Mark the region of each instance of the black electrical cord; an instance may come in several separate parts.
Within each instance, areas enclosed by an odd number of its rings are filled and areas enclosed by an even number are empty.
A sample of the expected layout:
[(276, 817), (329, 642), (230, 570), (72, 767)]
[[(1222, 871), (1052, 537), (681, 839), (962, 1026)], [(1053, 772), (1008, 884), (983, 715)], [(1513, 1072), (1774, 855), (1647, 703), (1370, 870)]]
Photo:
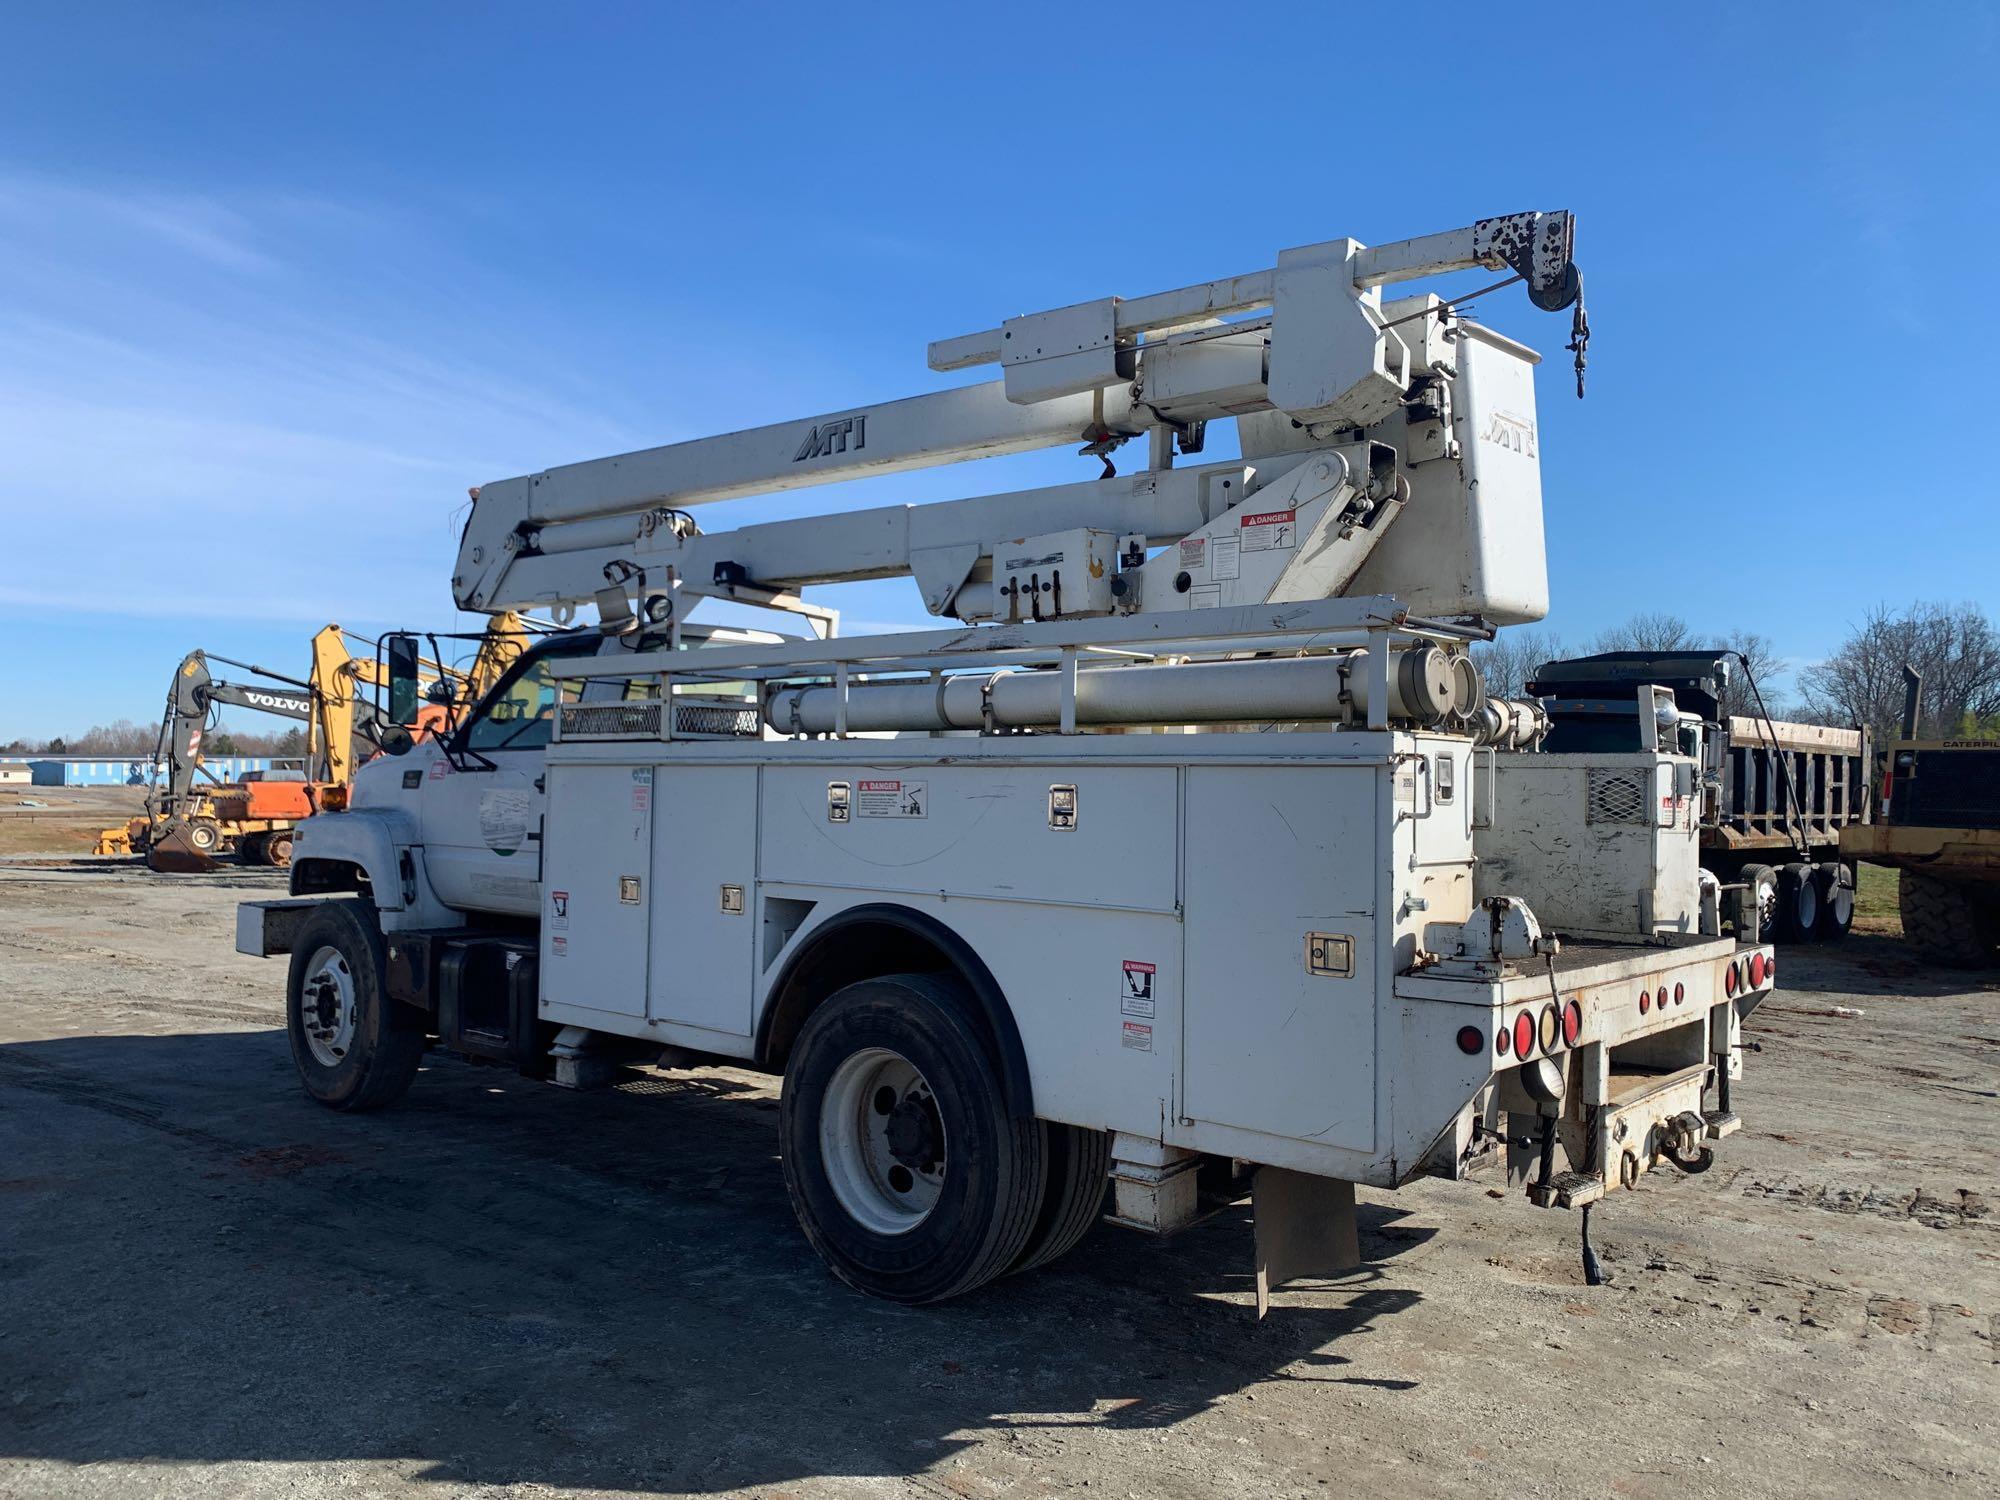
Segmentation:
[(1773, 756), (1780, 770), (1791, 815), (1786, 829), (1795, 841), (1794, 846), (1802, 862), (1810, 862), (1810, 848), (1804, 833), (1805, 811), (1794, 786), (1789, 762), (1779, 748), (1774, 722), (1768, 712), (1746, 654), (1739, 650), (1728, 652), (1742, 664), (1746, 681), (1750, 687), (1769, 738)]

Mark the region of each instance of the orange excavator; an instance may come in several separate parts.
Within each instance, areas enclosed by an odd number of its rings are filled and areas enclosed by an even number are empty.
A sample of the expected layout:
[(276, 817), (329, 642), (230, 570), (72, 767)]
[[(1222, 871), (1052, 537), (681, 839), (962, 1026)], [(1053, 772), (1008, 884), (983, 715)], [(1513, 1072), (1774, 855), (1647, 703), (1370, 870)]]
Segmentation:
[[(354, 767), (380, 753), (376, 711), (361, 691), (386, 680), (373, 645), (331, 623), (313, 636), (308, 678), (302, 680), (199, 650), (189, 653), (177, 669), (163, 720), (157, 755), (160, 771), (142, 814), (99, 835), (98, 854), (143, 854), (156, 872), (191, 873), (216, 869), (218, 856), (234, 852), (246, 864), (288, 865), (294, 822), (315, 813), (341, 810)], [(216, 780), (203, 766), (202, 743), (213, 716), (223, 707), (242, 707), (304, 722), (307, 734), (301, 769), (251, 773), (235, 783)], [(428, 661), (419, 664), (430, 683), (430, 698), (408, 731), (421, 740), (449, 723), (453, 705), (483, 693), (525, 647), (528, 631), (518, 614), (494, 616), (468, 670)], [(213, 661), (264, 679), (254, 684), (217, 680), (208, 669)], [(370, 646), (366, 655), (349, 651), (350, 640)]]

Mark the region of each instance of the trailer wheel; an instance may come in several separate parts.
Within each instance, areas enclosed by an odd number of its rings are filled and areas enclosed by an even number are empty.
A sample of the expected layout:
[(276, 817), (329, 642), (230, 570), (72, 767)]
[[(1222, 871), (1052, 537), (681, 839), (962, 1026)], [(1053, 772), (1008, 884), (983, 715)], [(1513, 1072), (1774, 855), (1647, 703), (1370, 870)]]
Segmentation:
[(957, 979), (937, 974), (906, 974), (863, 980), (837, 991), (809, 1016), (791, 1052), (781, 1097), (780, 1134), (786, 1187), (806, 1237), (840, 1278), (870, 1295), (905, 1303), (935, 1302), (970, 1291), (1009, 1269), (1028, 1242), (1043, 1204), (1046, 1139), (1041, 1121), (1012, 1114), (998, 1070), (969, 1020), (972, 998)]
[(1818, 925), (1820, 909), (1819, 891), (1812, 865), (1793, 863), (1783, 866), (1778, 875), (1777, 941), (1789, 943), (1805, 943), (1813, 940)]
[(1009, 1270), (1010, 1274), (1027, 1271), (1052, 1262), (1075, 1248), (1102, 1216), (1109, 1180), (1112, 1141), (1108, 1132), (1049, 1122), (1046, 1126), (1048, 1145), (1046, 1184), (1041, 1210), (1027, 1244)]
[(1758, 943), (1767, 943), (1777, 940), (1778, 880), (1776, 869), (1768, 865), (1752, 863), (1741, 867), (1738, 878), (1749, 887), (1746, 898), (1752, 915), (1751, 920), (1754, 931), (1739, 935), (1743, 940)]
[(414, 1012), (390, 1000), (383, 987), (384, 945), (371, 901), (337, 900), (323, 903), (303, 924), (293, 945), (287, 992), (288, 1033), (295, 1065), (305, 1090), (320, 1103), (344, 1111), (369, 1111), (392, 1103), (406, 1092), (418, 1069), (426, 1040)]
[(1838, 861), (1830, 861), (1814, 867), (1814, 878), (1818, 888), (1819, 908), (1817, 935), (1822, 941), (1836, 941), (1846, 937), (1853, 923), (1855, 895), (1855, 875), (1850, 867)]
[(1946, 881), (1918, 871), (1903, 869), (1899, 879), (1899, 903), (1905, 940), (1927, 961), (1951, 967), (1975, 968), (1993, 965), (2000, 956), (2000, 903), (1989, 890), (1976, 884)]

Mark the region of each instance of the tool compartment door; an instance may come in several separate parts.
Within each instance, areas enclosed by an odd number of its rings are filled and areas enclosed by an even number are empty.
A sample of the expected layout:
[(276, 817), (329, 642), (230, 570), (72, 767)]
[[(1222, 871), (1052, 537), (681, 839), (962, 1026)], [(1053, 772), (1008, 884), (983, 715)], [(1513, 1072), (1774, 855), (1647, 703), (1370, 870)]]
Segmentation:
[(750, 1035), (753, 998), (759, 769), (747, 766), (661, 765), (655, 789), (656, 834), (652, 886), (651, 1018), (743, 1037)]
[[(1186, 907), (1184, 1006), (1185, 1113), (1200, 1121), (1358, 1151), (1374, 1150), (1376, 1016), (1373, 941), (1376, 884), (1386, 879), (1376, 841), (1377, 766), (1302, 766), (1298, 767), (1193, 767), (1187, 772)], [(1346, 943), (1320, 941), (1322, 974), (1309, 967), (1313, 934)]]
[(547, 771), (548, 810), (541, 920), (541, 992), (547, 1005), (601, 1012), (630, 1019), (645, 1018), (648, 967), (653, 768), (624, 765), (550, 765)]

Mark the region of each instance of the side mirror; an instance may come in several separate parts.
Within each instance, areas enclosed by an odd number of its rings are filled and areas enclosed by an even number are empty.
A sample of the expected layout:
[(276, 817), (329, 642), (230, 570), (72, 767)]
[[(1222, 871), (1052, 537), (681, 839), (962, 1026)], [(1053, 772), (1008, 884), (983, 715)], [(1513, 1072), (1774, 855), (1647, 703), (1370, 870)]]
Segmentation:
[(383, 728), (378, 735), (378, 743), (386, 755), (399, 756), (406, 754), (414, 747), (415, 741), (409, 730), (399, 725), (391, 725)]
[(384, 638), (388, 683), (388, 717), (395, 724), (405, 726), (414, 724), (418, 717), (420, 698), (418, 681), (419, 651), (416, 637), (406, 634), (394, 634)]

